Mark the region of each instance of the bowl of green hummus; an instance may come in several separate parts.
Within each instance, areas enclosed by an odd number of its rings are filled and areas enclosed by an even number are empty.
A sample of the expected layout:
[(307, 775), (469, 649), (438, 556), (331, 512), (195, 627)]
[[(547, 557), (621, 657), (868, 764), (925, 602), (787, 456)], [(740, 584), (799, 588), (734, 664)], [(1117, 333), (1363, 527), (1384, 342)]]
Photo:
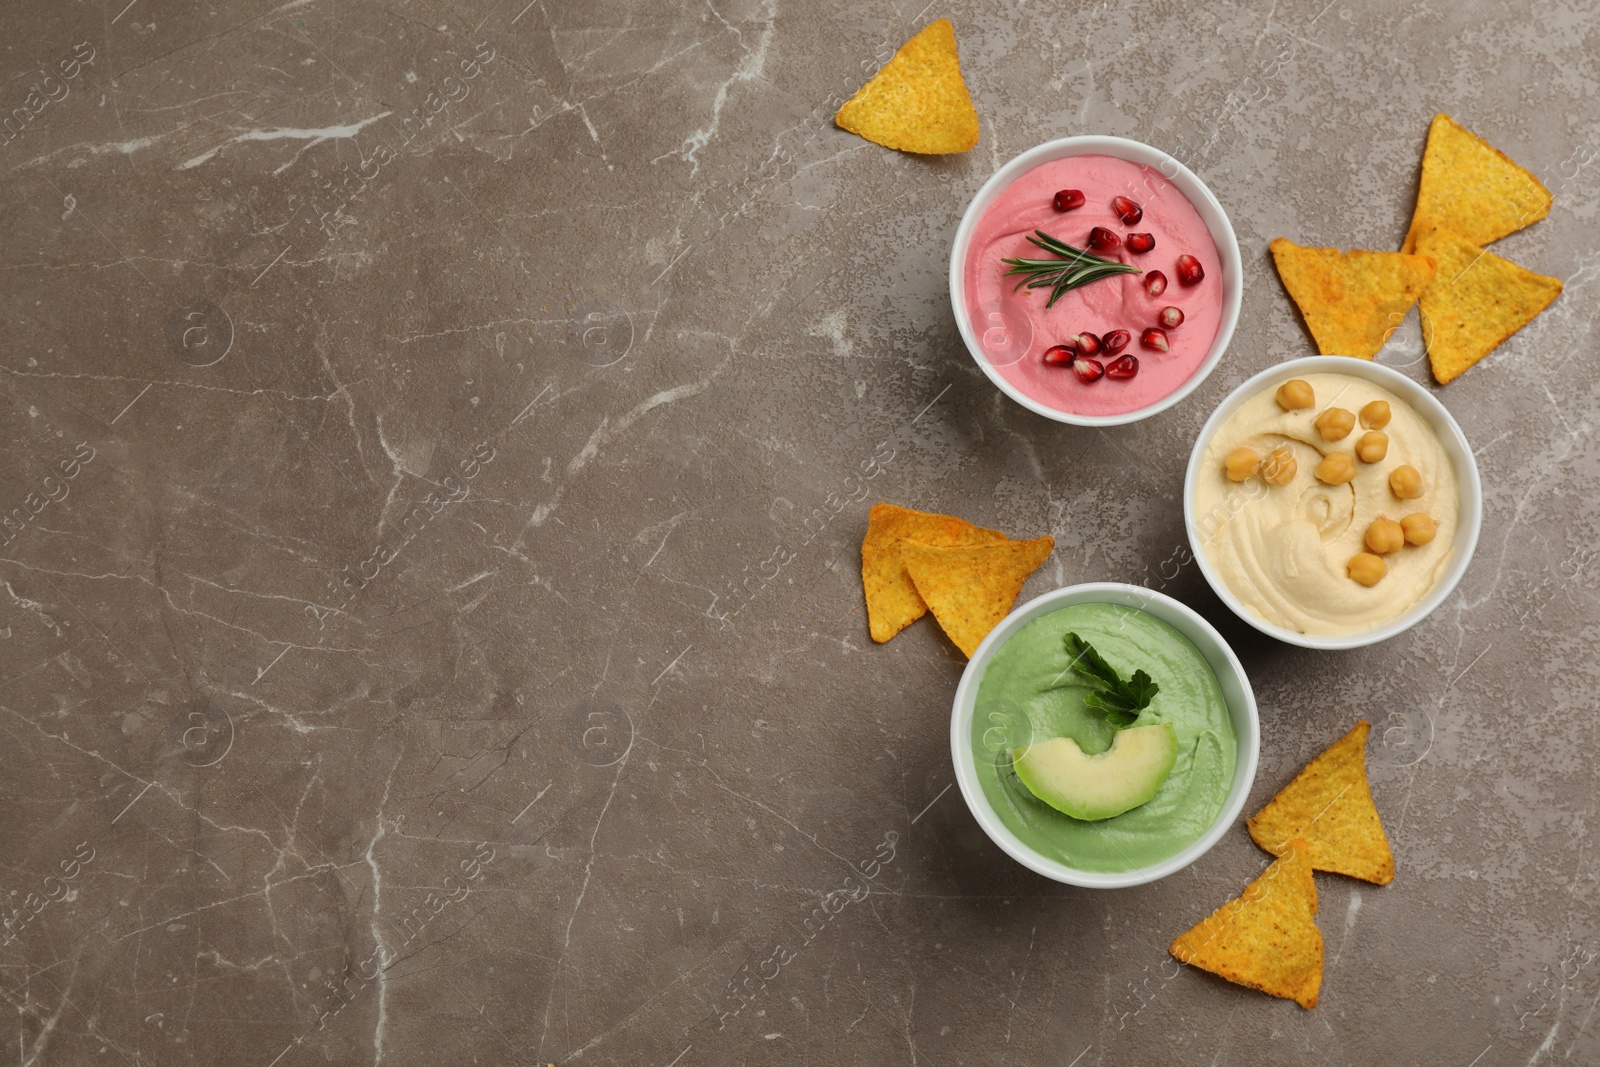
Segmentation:
[(1087, 583), (1051, 591), (1014, 610), (979, 644), (958, 685), (952, 714), (951, 741), (957, 784), (980, 827), (1006, 854), (1040, 875), (1068, 884), (1094, 888), (1120, 888), (1148, 883), (1185, 868), (1210, 848), (1239, 817), (1256, 773), (1259, 751), (1259, 714), (1248, 677), (1228, 644), (1205, 619), (1180, 602), (1151, 589), (1119, 583)]

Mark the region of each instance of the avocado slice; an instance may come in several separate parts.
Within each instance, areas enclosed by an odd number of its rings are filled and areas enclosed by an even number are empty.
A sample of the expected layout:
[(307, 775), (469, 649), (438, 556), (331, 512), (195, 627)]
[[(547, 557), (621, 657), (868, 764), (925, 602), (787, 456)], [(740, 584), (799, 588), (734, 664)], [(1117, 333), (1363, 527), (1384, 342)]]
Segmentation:
[(1179, 749), (1173, 726), (1163, 723), (1118, 730), (1108, 751), (1087, 756), (1073, 738), (1059, 737), (1013, 750), (1013, 766), (1020, 780), (1038, 799), (1069, 816), (1086, 821), (1099, 821), (1119, 815), (1152, 799), (1173, 768)]

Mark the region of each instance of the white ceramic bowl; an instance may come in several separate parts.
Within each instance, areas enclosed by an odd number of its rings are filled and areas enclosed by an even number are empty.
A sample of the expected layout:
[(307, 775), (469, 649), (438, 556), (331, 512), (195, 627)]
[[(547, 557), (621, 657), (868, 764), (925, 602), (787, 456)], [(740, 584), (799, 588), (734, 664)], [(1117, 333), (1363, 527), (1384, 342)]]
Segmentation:
[[(1110, 136), (1089, 135), (1060, 138), (1029, 149), (1005, 164), (980, 188), (963, 215), (952, 246), (949, 280), (952, 305), (959, 331), (974, 361), (1000, 390), (1023, 407), (1051, 419), (1068, 424), (1099, 427), (1126, 424), (1144, 419), (1176, 404), (1201, 385), (1225, 353), (1237, 323), (1242, 299), (1242, 264), (1237, 240), (1228, 216), (1208, 187), (1187, 167), (1163, 151), (1134, 140)], [(1080, 415), (1053, 408), (1023, 394), (989, 363), (970, 324), (965, 294), (964, 269), (973, 234), (984, 213), (1013, 181), (1036, 166), (1059, 159), (1083, 155), (1108, 155), (1154, 168), (1188, 198), (1210, 231), (1221, 263), (1222, 315), (1211, 349), (1195, 373), (1174, 392), (1141, 409), (1113, 415)]]
[[(1200, 431), (1190, 457), (1184, 485), (1184, 516), (1191, 551), (1213, 591), (1237, 616), (1261, 632), (1290, 644), (1321, 650), (1338, 650), (1365, 646), (1391, 638), (1421, 621), (1449, 596), (1465, 573), (1478, 541), (1482, 518), (1482, 485), (1470, 445), (1451, 414), (1430, 391), (1394, 369), (1369, 360), (1335, 355), (1300, 358), (1278, 364), (1248, 379), (1222, 401)], [(1362, 631), (1332, 636), (1309, 635), (1268, 622), (1246, 607), (1212, 568), (1198, 534), (1194, 503), (1195, 483), (1209, 442), (1224, 422), (1250, 398), (1289, 379), (1319, 373), (1335, 373), (1362, 378), (1384, 388), (1406, 401), (1433, 429), (1455, 470), (1460, 510), (1451, 563), (1430, 591), (1407, 611), (1388, 623)]]
[[(972, 655), (956, 690), (951, 723), (951, 743), (956, 780), (967, 805), (984, 832), (1005, 852), (1027, 868), (1056, 881), (1089, 888), (1124, 888), (1151, 882), (1188, 867), (1213, 846), (1236, 821), (1249, 794), (1257, 770), (1260, 738), (1258, 710), (1247, 674), (1227, 643), (1204, 618), (1174, 599), (1156, 591), (1123, 583), (1088, 583), (1053, 590), (1017, 608), (989, 633)], [(1001, 645), (1027, 623), (1054, 610), (1078, 603), (1116, 604), (1139, 609), (1173, 626), (1199, 650), (1214, 672), (1228, 708), (1238, 745), (1234, 781), (1222, 808), (1206, 832), (1175, 855), (1151, 865), (1124, 872), (1083, 871), (1042, 855), (1020, 840), (994, 811), (979, 782), (971, 735), (977, 695), (984, 671)]]

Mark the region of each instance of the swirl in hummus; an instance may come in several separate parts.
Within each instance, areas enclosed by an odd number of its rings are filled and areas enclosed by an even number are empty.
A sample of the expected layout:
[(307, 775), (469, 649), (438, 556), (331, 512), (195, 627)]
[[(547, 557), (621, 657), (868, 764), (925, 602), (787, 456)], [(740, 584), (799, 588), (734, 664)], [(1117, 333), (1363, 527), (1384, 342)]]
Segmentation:
[[(1430, 424), (1395, 394), (1360, 377), (1326, 373), (1303, 376), (1316, 393), (1313, 407), (1284, 411), (1271, 385), (1249, 399), (1225, 421), (1209, 443), (1196, 483), (1194, 505), (1201, 548), (1212, 571), (1252, 613), (1269, 623), (1310, 635), (1333, 636), (1370, 629), (1398, 618), (1427, 594), (1449, 563), (1460, 511), (1454, 466)], [(1313, 423), (1330, 406), (1357, 412), (1375, 399), (1388, 402), (1390, 409), (1387, 455), (1376, 463), (1355, 462), (1355, 478), (1343, 485), (1320, 482), (1313, 473), (1324, 456), (1337, 453), (1353, 454), (1362, 426), (1339, 441), (1324, 441)], [(1370, 588), (1352, 579), (1346, 569), (1353, 556), (1368, 551), (1363, 537), (1377, 518), (1397, 520), (1420, 511), (1438, 522), (1437, 534), (1425, 545), (1408, 544), (1383, 558), (1388, 572)], [(1224, 456), (1243, 445), (1265, 456), (1284, 446), (1296, 457), (1296, 474), (1284, 485), (1270, 485), (1258, 476), (1235, 483), (1225, 473)], [(1390, 487), (1389, 474), (1406, 464), (1421, 472), (1423, 494), (1413, 499), (1397, 499)]]

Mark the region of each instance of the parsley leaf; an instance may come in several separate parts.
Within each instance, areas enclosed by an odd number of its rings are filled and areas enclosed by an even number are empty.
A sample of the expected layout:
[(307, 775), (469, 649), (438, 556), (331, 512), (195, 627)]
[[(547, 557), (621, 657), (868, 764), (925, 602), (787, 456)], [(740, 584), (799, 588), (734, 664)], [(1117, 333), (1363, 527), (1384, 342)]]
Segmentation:
[(1120, 728), (1132, 725), (1159, 691), (1159, 687), (1144, 670), (1136, 670), (1130, 680), (1124, 680), (1093, 647), (1073, 631), (1065, 635), (1066, 648), (1071, 660), (1068, 667), (1090, 685), (1092, 690), (1086, 697), (1086, 706), (1104, 714), (1109, 724)]

